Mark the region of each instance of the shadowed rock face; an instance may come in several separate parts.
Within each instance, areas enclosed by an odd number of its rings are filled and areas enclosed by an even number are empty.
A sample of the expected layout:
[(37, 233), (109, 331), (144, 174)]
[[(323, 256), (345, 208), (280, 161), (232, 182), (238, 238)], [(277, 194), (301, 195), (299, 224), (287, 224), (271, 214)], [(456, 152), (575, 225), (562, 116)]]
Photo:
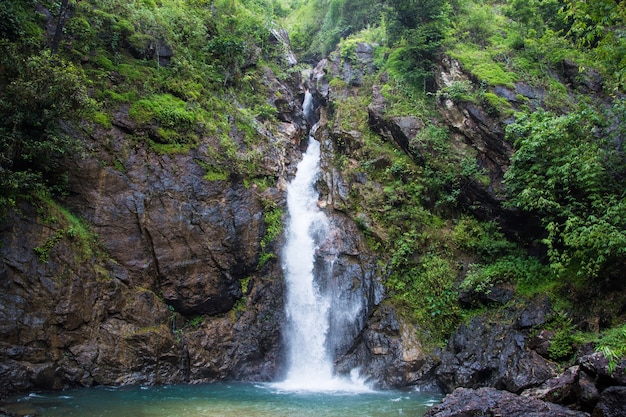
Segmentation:
[(487, 386), (518, 393), (527, 388), (539, 385), (557, 374), (556, 366), (526, 346), (526, 334), (522, 329), (503, 324), (517, 319), (521, 313), (513, 312), (504, 312), (505, 316), (494, 319), (478, 316), (460, 327), (452, 336), (446, 349), (441, 356), (441, 364), (436, 371), (439, 382), (448, 393), (459, 387), (477, 388)]
[(256, 266), (260, 249), (259, 242), (264, 231), (263, 214), (258, 198), (240, 182), (232, 181), (207, 182), (203, 178), (203, 171), (194, 161), (194, 155), (157, 156), (140, 149), (128, 157), (126, 174), (101, 166), (95, 161), (88, 161), (77, 168), (77, 174), (73, 179), (72, 188), (76, 195), (67, 202), (90, 222), (110, 255), (127, 270), (129, 283), (153, 289), (157, 285), (165, 302), (184, 314), (214, 314), (227, 312), (242, 295), (239, 281), (253, 272)]
[(281, 98), (295, 104), (281, 109), (283, 116), (272, 133), (259, 130), (262, 160), (259, 174), (275, 180), (274, 185), (262, 191), (235, 174), (220, 181), (207, 181), (202, 163), (209, 163), (214, 138), (204, 138), (198, 147), (183, 154), (161, 154), (152, 150), (128, 117), (128, 109), (121, 108), (115, 116), (111, 130), (96, 130), (85, 140), (89, 157), (70, 157), (64, 162), (69, 169), (69, 193), (61, 202), (96, 238), (82, 238), (57, 207), (51, 213), (43, 202), (25, 202), (0, 225), (0, 393), (31, 389), (58, 389), (71, 386), (198, 382), (229, 378), (267, 380), (280, 373), (283, 282), (280, 263), (275, 259), (260, 265), (262, 250), (279, 253), (280, 239), (260, 247), (266, 232), (264, 204), (284, 205), (284, 183), (294, 171), (304, 128), (296, 89), (273, 78), (266, 82), (280, 89)]

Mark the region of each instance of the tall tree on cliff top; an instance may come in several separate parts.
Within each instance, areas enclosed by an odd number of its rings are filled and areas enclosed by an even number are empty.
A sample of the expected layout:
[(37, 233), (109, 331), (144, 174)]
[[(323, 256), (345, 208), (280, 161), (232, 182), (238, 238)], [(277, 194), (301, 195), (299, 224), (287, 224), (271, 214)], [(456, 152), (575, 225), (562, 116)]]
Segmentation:
[(432, 63), (444, 37), (444, 30), (447, 25), (447, 12), (449, 8), (448, 2), (444, 0), (388, 0), (385, 14), (389, 44), (399, 46), (390, 57), (389, 62), (390, 68), (408, 82), (418, 88), (429, 91), (433, 86)]
[[(59, 163), (64, 155), (77, 150), (78, 143), (63, 127), (63, 122), (77, 121), (93, 107), (93, 100), (88, 97), (83, 73), (80, 68), (57, 55), (52, 55), (41, 27), (41, 18), (35, 11), (35, 2), (27, 0), (0, 3), (0, 115), (0, 204), (0, 212), (14, 204), (20, 195), (57, 187), (63, 178)], [(59, 46), (54, 41), (51, 46)]]

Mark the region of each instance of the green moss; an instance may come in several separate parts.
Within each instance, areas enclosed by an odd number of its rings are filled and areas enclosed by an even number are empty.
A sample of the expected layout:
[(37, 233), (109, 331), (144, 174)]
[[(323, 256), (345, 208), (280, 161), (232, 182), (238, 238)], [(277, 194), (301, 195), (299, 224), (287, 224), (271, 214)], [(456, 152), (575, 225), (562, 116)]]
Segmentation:
[(84, 222), (65, 208), (61, 206), (45, 194), (38, 197), (38, 216), (41, 222), (56, 230), (54, 234), (48, 238), (42, 245), (39, 245), (33, 249), (38, 256), (41, 262), (47, 262), (51, 251), (60, 242), (64, 240), (72, 247), (77, 262), (82, 262), (93, 259), (94, 255), (101, 254), (97, 244), (97, 238)]
[(487, 110), (491, 113), (499, 114), (505, 116), (509, 116), (514, 114), (514, 111), (510, 103), (506, 99), (495, 94), (490, 92), (486, 92), (482, 94), (482, 97), (486, 106)]
[(514, 88), (514, 83), (518, 81), (518, 75), (514, 72), (507, 69), (503, 63), (494, 61), (493, 55), (498, 55), (493, 52), (478, 47), (472, 44), (464, 44), (460, 43), (455, 45), (453, 49), (449, 51), (450, 55), (458, 60), (463, 66), (468, 71), (478, 79), (492, 86), (502, 85), (510, 88)]
[(214, 182), (215, 181), (225, 181), (229, 178), (229, 174), (226, 172), (207, 171), (204, 176), (203, 178), (208, 181)]
[(156, 152), (160, 154), (168, 154), (172, 155), (177, 154), (187, 154), (192, 149), (193, 145), (188, 143), (184, 144), (172, 143), (162, 144), (164, 143), (158, 143), (153, 141), (149, 141), (150, 147)]
[(93, 113), (92, 117), (92, 121), (97, 124), (109, 130), (112, 126), (112, 122), (111, 117), (109, 114), (99, 111), (97, 111)]
[(113, 63), (110, 58), (106, 55), (104, 53), (100, 52), (92, 59), (92, 61), (96, 66), (106, 70), (111, 71), (115, 70), (115, 67)]
[(132, 104), (129, 111), (129, 116), (136, 122), (142, 124), (150, 123), (154, 121), (167, 128), (187, 129), (191, 128), (196, 120), (196, 115), (187, 108), (187, 103), (180, 99), (175, 97), (170, 94), (158, 94), (138, 101)]

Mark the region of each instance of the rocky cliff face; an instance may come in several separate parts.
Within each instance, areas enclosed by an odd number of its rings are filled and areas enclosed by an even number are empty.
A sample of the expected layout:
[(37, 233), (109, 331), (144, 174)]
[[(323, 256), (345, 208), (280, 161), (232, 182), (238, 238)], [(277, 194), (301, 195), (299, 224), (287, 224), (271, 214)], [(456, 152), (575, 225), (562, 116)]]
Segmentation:
[[(236, 174), (213, 179), (204, 172), (214, 156), (211, 149), (220, 146), (217, 138), (205, 137), (198, 146), (181, 152), (159, 153), (150, 143), (150, 126), (137, 126), (128, 115), (128, 107), (119, 107), (109, 129), (91, 126), (84, 131), (71, 133), (84, 139), (88, 155), (71, 157), (64, 162), (69, 171), (69, 193), (58, 203), (46, 200), (25, 202), (1, 225), (0, 308), (0, 393), (32, 389), (59, 389), (72, 386), (201, 382), (224, 379), (267, 380), (279, 377), (282, 371), (281, 325), (284, 321), (283, 280), (279, 257), (267, 255), (280, 254), (281, 238), (266, 240), (268, 210), (285, 207), (284, 184), (293, 176), (308, 127), (300, 107), (302, 97), (298, 77), (284, 83), (268, 71), (263, 75), (278, 116), (271, 129), (258, 128), (257, 152), (263, 156), (258, 176), (275, 180), (267, 188)], [(333, 144), (322, 138), (324, 151), (323, 200), (331, 222), (331, 237), (318, 256), (333, 259), (332, 272), (322, 284), (344, 295), (359, 310), (356, 322), (334, 316), (330, 327), (342, 329), (329, 343), (334, 355), (346, 365), (361, 366), (368, 357), (353, 360), (363, 337), (376, 339), (365, 326), (383, 296), (376, 256), (370, 251), (352, 219), (339, 209), (345, 198), (345, 179), (331, 164)], [(229, 135), (239, 147), (245, 147), (234, 126)], [(395, 350), (401, 350), (399, 335), (393, 332)], [(407, 382), (390, 378), (390, 384)]]
[[(344, 254), (344, 259), (354, 267), (339, 271), (345, 284), (356, 283), (356, 295), (367, 299), (361, 320), (356, 323), (340, 349), (335, 352), (337, 373), (347, 373), (358, 367), (363, 376), (376, 386), (385, 388), (412, 385), (430, 385), (433, 381), (432, 371), (436, 362), (432, 355), (426, 353), (416, 335), (419, 329), (399, 316), (393, 308), (383, 303), (384, 295), (381, 280), (382, 270), (378, 263), (379, 257), (370, 249), (363, 234), (356, 226), (359, 219), (349, 210), (351, 194), (356, 183), (372, 182), (369, 178), (349, 176), (337, 166), (336, 159), (338, 155), (347, 159), (349, 164), (359, 164), (356, 154), (363, 145), (362, 133), (354, 129), (348, 130), (337, 123), (336, 112), (339, 99), (351, 96), (359, 88), (364, 77), (373, 71), (373, 49), (371, 45), (358, 43), (355, 47), (356, 58), (352, 60), (343, 59), (339, 54), (334, 54), (318, 63), (305, 82), (320, 106), (318, 110), (320, 122), (314, 134), (322, 146), (322, 176), (319, 186), (322, 196), (322, 202), (333, 222), (341, 230), (351, 249)], [(415, 118), (384, 119), (381, 114), (379, 133), (389, 140), (395, 140), (399, 148), (409, 142), (405, 135), (415, 134), (421, 123)], [(340, 86), (332, 85), (334, 78), (343, 81)], [(359, 268), (350, 274), (356, 264)], [(366, 279), (358, 279), (359, 275)]]
[[(204, 175), (216, 138), (205, 137), (198, 147), (182, 153), (160, 153), (151, 148), (128, 116), (128, 109), (120, 108), (110, 129), (98, 128), (83, 136), (90, 154), (85, 158), (71, 157), (65, 163), (70, 169), (69, 194), (62, 199), (62, 207), (48, 201), (23, 202), (0, 227), (0, 286), (0, 393), (38, 388), (55, 389), (79, 385), (198, 382), (228, 379), (269, 380), (282, 372), (283, 277), (278, 258), (266, 263), (263, 256), (280, 250), (280, 239), (261, 245), (268, 233), (266, 219), (268, 207), (284, 207), (284, 184), (292, 176), (308, 126), (301, 116), (299, 80), (288, 86), (268, 72), (266, 81), (274, 95), (269, 99), (279, 112), (273, 130), (260, 130), (261, 174), (275, 181), (265, 189), (234, 174), (214, 181)], [(319, 63), (306, 82), (317, 103), (320, 123), (313, 132), (322, 145), (321, 204), (331, 221), (331, 238), (317, 255), (333, 259), (333, 270), (324, 283), (349, 297), (359, 308), (359, 319), (350, 323), (336, 316), (330, 326), (345, 330), (330, 342), (340, 374), (357, 368), (378, 387), (437, 384), (450, 393), (459, 387), (494, 387), (545, 400), (543, 387), (557, 375), (555, 366), (541, 355), (541, 345), (532, 346), (529, 329), (544, 322), (551, 309), (543, 304), (534, 311), (508, 311), (505, 318), (478, 317), (454, 332), (446, 349), (426, 351), (418, 339), (419, 327), (400, 316), (384, 299), (379, 260), (359, 228), (357, 214), (348, 210), (353, 185), (367, 183), (375, 190), (383, 187), (366, 177), (346, 175), (333, 160), (338, 155), (347, 159), (347, 165), (360, 163), (354, 156), (363, 145), (362, 132), (332, 122), (337, 98), (351, 96), (373, 69), (372, 46), (358, 43), (353, 61), (335, 54)], [(505, 117), (468, 102), (459, 102), (442, 94), (436, 103), (457, 147), (471, 150), (490, 181), (465, 183), (459, 199), (476, 217), (498, 220), (511, 237), (532, 229), (533, 220), (504, 209), (502, 179), (513, 147), (504, 140)], [(409, 146), (425, 124), (415, 116), (388, 116), (381, 85), (374, 83), (367, 111), (367, 127), (421, 164), (424, 160), (419, 147)], [(576, 370), (575, 389), (589, 393), (587, 409), (599, 402), (599, 387), (606, 388), (608, 377), (588, 360)], [(439, 64), (437, 82), (440, 89), (469, 80), (454, 60), (445, 57)], [(505, 403), (513, 397), (486, 390), (457, 392), (451, 401), (467, 397), (478, 403), (492, 394)], [(520, 83), (515, 93), (501, 89), (494, 93), (514, 103), (516, 94), (541, 101), (541, 94)], [(534, 401), (525, 401), (531, 408), (544, 406)], [(610, 385), (625, 385), (611, 380)]]
[(60, 388), (76, 385), (160, 383), (209, 381), (226, 378), (270, 380), (280, 367), (283, 281), (278, 260), (260, 260), (263, 254), (278, 252), (280, 241), (261, 243), (267, 232), (265, 207), (284, 205), (282, 185), (293, 172), (305, 126), (300, 115), (297, 79), (291, 87), (267, 73), (267, 82), (281, 91), (280, 117), (272, 134), (260, 129), (264, 174), (277, 181), (266, 190), (235, 175), (215, 181), (207, 180), (201, 164), (210, 162), (209, 150), (215, 140), (209, 137), (189, 152), (165, 154), (154, 151), (128, 117), (127, 109), (120, 108), (110, 129), (95, 128), (90, 134), (72, 132), (82, 136), (89, 151), (88, 157), (71, 157), (65, 162), (69, 169), (69, 193), (59, 205), (49, 202), (24, 202), (0, 227), (2, 263), (0, 267), (0, 392), (40, 388)]

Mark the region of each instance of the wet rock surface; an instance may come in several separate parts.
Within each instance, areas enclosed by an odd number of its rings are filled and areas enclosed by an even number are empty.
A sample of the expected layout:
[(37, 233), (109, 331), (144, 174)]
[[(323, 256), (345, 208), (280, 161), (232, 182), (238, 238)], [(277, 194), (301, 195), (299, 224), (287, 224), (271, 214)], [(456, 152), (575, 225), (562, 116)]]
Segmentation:
[(494, 417), (498, 416), (517, 417), (589, 417), (587, 413), (568, 409), (559, 405), (530, 398), (522, 397), (507, 391), (498, 390), (494, 388), (481, 388), (477, 389), (459, 388), (452, 393), (445, 397), (441, 404), (435, 406), (425, 413), (424, 417), (464, 417), (477, 416)]
[[(441, 355), (441, 364), (436, 371), (437, 379), (446, 391), (450, 392), (459, 387), (473, 388), (486, 387), (494, 387), (515, 393), (519, 393), (526, 388), (537, 386), (557, 374), (556, 366), (526, 346), (526, 333), (507, 324), (524, 315), (524, 312), (509, 311), (504, 313), (505, 317), (490, 318), (483, 316), (476, 317), (460, 327), (451, 337), (447, 347)], [(549, 314), (545, 311), (543, 316)]]
[(415, 335), (418, 329), (398, 318), (394, 310), (387, 306), (383, 306), (374, 312), (366, 327), (349, 352), (339, 360), (337, 367), (340, 372), (348, 372), (352, 369), (358, 368), (361, 375), (379, 388), (405, 387), (411, 385), (416, 385), (427, 389), (438, 390), (434, 383), (433, 370), (436, 362), (432, 355), (426, 352)]
[(617, 417), (626, 415), (626, 387), (622, 386), (614, 386), (608, 388), (602, 392), (598, 402), (591, 415), (593, 417)]
[(96, 128), (84, 140), (89, 151), (88, 157), (68, 157), (64, 163), (69, 169), (69, 192), (59, 206), (40, 202), (24, 202), (0, 226), (0, 394), (35, 389), (59, 389), (77, 386), (204, 382), (230, 378), (267, 381), (280, 372), (283, 282), (280, 264), (275, 257), (262, 265), (259, 260), (264, 250), (278, 252), (280, 241), (268, 242), (264, 249), (259, 245), (266, 233), (265, 206), (269, 202), (278, 207), (284, 204), (284, 184), (294, 170), (304, 129), (297, 86), (286, 85), (266, 73), (267, 83), (281, 90), (275, 94), (295, 105), (281, 107), (276, 131), (258, 131), (267, 135), (260, 174), (276, 180), (274, 185), (262, 191), (234, 174), (219, 180), (207, 180), (203, 166), (210, 160), (210, 150), (216, 139), (208, 137), (187, 153), (159, 153), (150, 146), (145, 134), (129, 119), (127, 107), (122, 106), (114, 116), (111, 129)]

